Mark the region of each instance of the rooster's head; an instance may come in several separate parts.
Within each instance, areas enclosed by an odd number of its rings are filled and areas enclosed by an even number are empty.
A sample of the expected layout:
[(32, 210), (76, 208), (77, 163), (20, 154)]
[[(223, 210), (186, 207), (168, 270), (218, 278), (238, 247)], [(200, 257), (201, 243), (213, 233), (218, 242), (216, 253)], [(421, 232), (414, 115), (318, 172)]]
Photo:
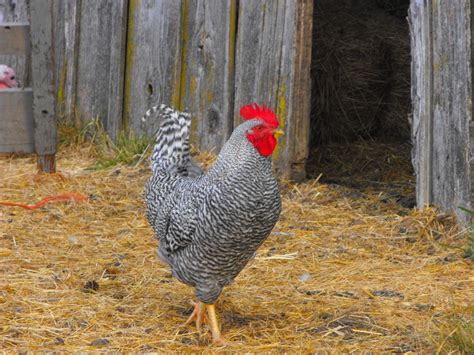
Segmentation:
[(261, 154), (266, 157), (270, 156), (276, 147), (278, 137), (284, 133), (279, 127), (279, 122), (274, 112), (263, 104), (260, 108), (256, 103), (240, 107), (240, 114), (245, 120), (256, 119), (260, 120), (260, 123), (248, 130), (246, 134), (247, 138), (259, 152)]

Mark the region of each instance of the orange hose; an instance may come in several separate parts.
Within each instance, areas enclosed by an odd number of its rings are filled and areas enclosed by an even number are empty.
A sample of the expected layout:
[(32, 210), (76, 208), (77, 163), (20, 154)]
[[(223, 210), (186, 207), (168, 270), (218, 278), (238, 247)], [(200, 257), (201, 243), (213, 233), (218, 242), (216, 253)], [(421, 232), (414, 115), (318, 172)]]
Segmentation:
[(22, 208), (31, 210), (36, 209), (42, 206), (49, 201), (54, 200), (72, 200), (80, 202), (87, 201), (88, 197), (87, 196), (75, 193), (62, 193), (64, 194), (50, 195), (45, 197), (41, 201), (34, 205), (27, 205), (19, 203), (10, 202), (4, 201), (0, 201), (0, 205), (22, 207)]

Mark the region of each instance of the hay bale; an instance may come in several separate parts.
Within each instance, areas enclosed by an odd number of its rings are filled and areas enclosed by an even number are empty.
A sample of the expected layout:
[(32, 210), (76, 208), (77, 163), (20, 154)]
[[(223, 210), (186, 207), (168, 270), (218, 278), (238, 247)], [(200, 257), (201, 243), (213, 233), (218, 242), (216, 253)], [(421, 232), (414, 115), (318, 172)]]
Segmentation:
[[(410, 52), (408, 27), (405, 21), (384, 11), (374, 9), (378, 1), (372, 1), (373, 7), (369, 6), (370, 1), (363, 7), (364, 11), (354, 11), (354, 2), (347, 1), (345, 6), (328, 3), (326, 9), (324, 0), (315, 10), (314, 19), (313, 63), (312, 74), (312, 142), (319, 145), (331, 142), (348, 142), (361, 138), (365, 139), (377, 136), (405, 139), (409, 137), (408, 113), (410, 100)], [(347, 10), (350, 2), (352, 10)], [(365, 11), (368, 7), (373, 10)]]

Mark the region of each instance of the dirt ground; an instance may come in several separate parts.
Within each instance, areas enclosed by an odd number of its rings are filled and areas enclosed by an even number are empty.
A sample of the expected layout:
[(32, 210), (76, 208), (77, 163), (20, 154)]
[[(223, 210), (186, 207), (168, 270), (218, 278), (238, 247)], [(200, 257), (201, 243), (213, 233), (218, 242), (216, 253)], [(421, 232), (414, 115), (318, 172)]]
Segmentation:
[(365, 192), (313, 179), (300, 184), (282, 183), (283, 209), (281, 219), (255, 259), (223, 293), (216, 305), (224, 336), (233, 344), (222, 349), (209, 345), (209, 332), (199, 335), (194, 326), (182, 326), (190, 312), (193, 290), (175, 280), (155, 256), (157, 244), (145, 219), (142, 191), (149, 172), (145, 166), (133, 167), (122, 166), (96, 171), (87, 170), (94, 162), (87, 147), (62, 150), (57, 165), (64, 177), (37, 177), (33, 158), (0, 158), (0, 200), (33, 204), (48, 195), (66, 192), (80, 193), (89, 197), (87, 202), (53, 201), (34, 211), (0, 205), (0, 349), (7, 351), (61, 351), (218, 352), (280, 352), (287, 353), (325, 351), (336, 353), (365, 351), (398, 353), (409, 352), (463, 351), (461, 344), (472, 319), (474, 292), (473, 263), (462, 255), (467, 242), (467, 232), (456, 226), (451, 217), (430, 209), (420, 211), (404, 207), (394, 199), (388, 199), (375, 192)]

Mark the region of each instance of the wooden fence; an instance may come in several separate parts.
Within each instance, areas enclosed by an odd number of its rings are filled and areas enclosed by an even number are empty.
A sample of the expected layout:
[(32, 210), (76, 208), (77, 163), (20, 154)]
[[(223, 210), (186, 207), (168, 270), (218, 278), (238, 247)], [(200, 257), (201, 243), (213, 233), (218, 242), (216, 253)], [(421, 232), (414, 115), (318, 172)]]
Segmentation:
[[(277, 168), (284, 177), (303, 179), (309, 136), (311, 36), (313, 0), (52, 0), (54, 4), (54, 33), (57, 116), (82, 122), (99, 116), (110, 136), (115, 137), (122, 128), (150, 134), (156, 130), (156, 121), (143, 128), (139, 118), (150, 106), (164, 102), (194, 114), (193, 142), (201, 149), (218, 151), (239, 121), (237, 113), (240, 106), (253, 101), (264, 103), (275, 109), (286, 133), (275, 155)], [(472, 2), (465, 0), (412, 0), (409, 17), (412, 46), (413, 163), (417, 177), (417, 205), (435, 204), (447, 211), (455, 211), (461, 221), (469, 220), (457, 207), (472, 207), (474, 194), (474, 129), (472, 121)], [(0, 15), (8, 22), (28, 21), (27, 0), (0, 0)], [(0, 57), (0, 61), (15, 67), (20, 77), (28, 84), (29, 57)]]
[[(217, 0), (54, 0), (57, 115), (67, 120), (85, 121), (99, 116), (108, 133), (114, 138), (121, 129), (132, 129), (139, 134), (155, 132), (157, 121), (142, 127), (140, 118), (149, 107), (158, 103), (166, 103), (191, 112), (195, 118), (191, 138), (198, 148), (218, 152), (239, 120), (237, 113), (241, 105), (253, 102), (264, 103), (275, 109), (286, 134), (281, 140), (275, 156), (277, 169), (286, 177), (300, 179), (304, 176), (304, 165), (308, 153), (310, 98), (310, 80), (312, 0), (261, 0), (255, 1)], [(8, 10), (8, 0), (0, 0), (4, 5), (4, 14), (12, 20), (23, 20), (27, 15), (27, 0), (18, 0), (15, 10)], [(20, 77), (29, 60), (20, 57), (16, 64)]]
[[(54, 66), (53, 53), (53, 9), (51, 0), (36, 0), (30, 4), (30, 10), (38, 15), (30, 22), (0, 22), (0, 64), (2, 59), (14, 59), (19, 69), (26, 73), (31, 65), (32, 87), (28, 88), (19, 88), (1, 89), (0, 94), (0, 153), (27, 153), (36, 152), (39, 170), (50, 173), (55, 171), (56, 135), (54, 79), (54, 71), (50, 70)], [(2, 21), (6, 20), (2, 10), (0, 17)], [(29, 83), (29, 76), (24, 75), (26, 79)]]

